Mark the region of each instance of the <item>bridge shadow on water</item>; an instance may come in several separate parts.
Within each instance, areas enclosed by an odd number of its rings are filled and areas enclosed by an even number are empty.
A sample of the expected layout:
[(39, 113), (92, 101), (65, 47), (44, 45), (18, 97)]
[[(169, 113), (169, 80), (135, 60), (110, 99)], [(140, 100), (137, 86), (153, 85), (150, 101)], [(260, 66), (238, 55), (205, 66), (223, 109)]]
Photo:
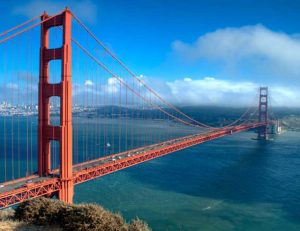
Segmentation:
[(296, 143), (296, 140), (288, 134), (276, 138), (275, 141), (264, 141), (250, 140), (255, 135), (252, 133), (244, 133), (231, 137), (227, 137), (207, 143), (175, 153), (129, 169), (124, 170), (135, 180), (150, 187), (171, 192), (175, 192), (192, 196), (210, 198), (237, 204), (245, 204), (268, 203), (278, 205), (285, 213), (287, 219), (294, 223), (300, 223), (300, 174), (299, 170), (300, 158), (297, 153), (300, 149), (300, 145)]

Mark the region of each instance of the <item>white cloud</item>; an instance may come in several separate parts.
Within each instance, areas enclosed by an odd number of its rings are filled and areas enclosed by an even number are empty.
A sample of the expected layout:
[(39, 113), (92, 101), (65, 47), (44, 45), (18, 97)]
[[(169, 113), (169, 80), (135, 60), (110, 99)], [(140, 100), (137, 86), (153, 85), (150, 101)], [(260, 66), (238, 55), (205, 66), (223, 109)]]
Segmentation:
[(34, 17), (40, 14), (44, 11), (51, 15), (52, 14), (58, 13), (60, 11), (64, 9), (68, 6), (78, 17), (84, 21), (86, 21), (92, 23), (94, 22), (97, 16), (97, 6), (90, 0), (74, 0), (60, 1), (42, 0), (44, 1), (37, 0), (34, 0), (30, 1), (26, 4), (22, 3), (18, 6), (17, 6), (13, 9), (13, 13), (23, 15), (29, 18)]
[(173, 50), (187, 61), (194, 61), (202, 59), (216, 61), (220, 61), (231, 66), (235, 66), (243, 62), (254, 69), (262, 69), (271, 74), (285, 77), (296, 77), (300, 78), (300, 39), (299, 37), (279, 32), (275, 32), (261, 25), (257, 25), (253, 26), (246, 26), (238, 28), (227, 28), (217, 30), (199, 37), (195, 43), (189, 44), (178, 40), (172, 43)]
[(12, 90), (18, 90), (18, 85), (14, 83), (7, 83), (6, 85), (7, 89)]
[(115, 93), (119, 91), (120, 85), (119, 81), (115, 78), (110, 78), (107, 80), (107, 84), (104, 86), (105, 92), (110, 94)]
[(185, 78), (184, 79), (185, 82), (189, 82), (193, 80), (192, 79), (187, 77)]
[[(255, 83), (247, 81), (236, 81), (224, 80), (211, 77), (207, 77), (200, 79), (185, 78), (167, 82), (158, 82), (152, 79), (144, 80), (152, 87), (164, 98), (173, 103), (179, 105), (197, 105), (220, 106), (232, 106), (237, 107), (250, 106), (254, 106), (258, 104), (258, 91), (259, 85)], [(272, 106), (279, 106), (300, 107), (300, 87), (296, 88), (277, 86), (269, 86), (270, 95), (272, 102)]]
[[(143, 76), (143, 81), (166, 100), (176, 105), (183, 106), (196, 106), (200, 105), (211, 106), (220, 106), (237, 107), (258, 106), (258, 90), (260, 85), (250, 81), (233, 81), (211, 77), (197, 78), (186, 77), (184, 78), (166, 82), (159, 78), (150, 78), (146, 76)], [(120, 85), (119, 81), (114, 78), (108, 78), (105, 83), (93, 82), (90, 80), (86, 80), (83, 84), (73, 83), (73, 95), (78, 101), (83, 100), (87, 92), (89, 93), (89, 97), (103, 99), (103, 96), (107, 101), (107, 103), (119, 103), (121, 93), (122, 103), (125, 103), (125, 98), (130, 105), (134, 99), (134, 105), (141, 101), (137, 100), (137, 96), (133, 94), (129, 89), (126, 94), (124, 86)], [(286, 106), (289, 107), (300, 107), (300, 87), (293, 87), (274, 85), (268, 85), (269, 89), (272, 107)], [(128, 84), (146, 98), (150, 99), (149, 93), (144, 87), (140, 87), (135, 82), (134, 86), (128, 82)], [(154, 99), (152, 94), (152, 100)]]
[(93, 86), (95, 84), (90, 80), (86, 80), (84, 84), (86, 86)]
[(115, 85), (119, 83), (119, 81), (115, 78), (111, 78), (113, 77), (109, 78), (108, 77), (107, 84), (110, 85)]
[(73, 87), (73, 97), (77, 98), (76, 99), (75, 102), (80, 102), (85, 99), (87, 93), (88, 93), (90, 98), (92, 96), (96, 98), (97, 97), (105, 97), (106, 99), (110, 99), (114, 98), (114, 100), (116, 103), (119, 96), (116, 93), (120, 91), (120, 85), (119, 81), (115, 78), (108, 78), (104, 84), (96, 81), (94, 82), (91, 80), (85, 80), (84, 83), (73, 82), (72, 89)]

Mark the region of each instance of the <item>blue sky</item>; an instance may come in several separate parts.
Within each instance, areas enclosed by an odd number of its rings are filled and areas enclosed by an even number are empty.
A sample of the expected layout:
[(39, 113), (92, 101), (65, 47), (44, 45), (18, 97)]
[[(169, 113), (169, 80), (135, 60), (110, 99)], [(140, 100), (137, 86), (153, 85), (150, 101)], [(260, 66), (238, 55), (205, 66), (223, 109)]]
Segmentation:
[[(300, 106), (300, 13), (300, 0), (267, 0), (263, 1), (255, 0), (212, 0), (208, 1), (194, 0), (174, 1), (168, 0), (130, 0), (126, 1), (108, 0), (98, 1), (94, 0), (40, 1), (36, 0), (22, 1), (11, 0), (1, 4), (0, 32), (35, 15), (46, 9), (49, 13), (53, 13), (68, 5), (92, 30), (107, 45), (138, 75), (142, 75), (150, 82), (159, 82), (159, 86), (164, 85), (162, 95), (183, 104), (195, 104), (203, 102), (214, 104), (223, 104), (238, 96), (242, 99), (240, 105), (247, 103), (245, 99), (260, 85), (269, 85), (273, 91), (274, 102), (279, 106)], [(186, 93), (184, 97), (178, 95), (183, 89)], [(211, 93), (211, 97), (206, 96)]]

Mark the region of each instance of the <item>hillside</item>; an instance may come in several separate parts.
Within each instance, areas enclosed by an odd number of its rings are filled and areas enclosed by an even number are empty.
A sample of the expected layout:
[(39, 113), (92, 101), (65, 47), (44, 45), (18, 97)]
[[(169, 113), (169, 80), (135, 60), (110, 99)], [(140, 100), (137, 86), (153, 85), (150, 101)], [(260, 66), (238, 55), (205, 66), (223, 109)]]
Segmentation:
[(45, 198), (38, 198), (20, 204), (15, 210), (11, 209), (0, 211), (0, 231), (18, 231), (16, 230), (25, 231), (58, 231), (62, 230), (71, 231), (98, 231), (102, 230), (109, 231), (149, 231), (151, 230), (145, 222), (137, 218), (128, 223), (125, 220), (120, 214), (111, 212), (98, 205), (92, 204), (87, 204), (69, 205), (57, 200), (53, 200)]

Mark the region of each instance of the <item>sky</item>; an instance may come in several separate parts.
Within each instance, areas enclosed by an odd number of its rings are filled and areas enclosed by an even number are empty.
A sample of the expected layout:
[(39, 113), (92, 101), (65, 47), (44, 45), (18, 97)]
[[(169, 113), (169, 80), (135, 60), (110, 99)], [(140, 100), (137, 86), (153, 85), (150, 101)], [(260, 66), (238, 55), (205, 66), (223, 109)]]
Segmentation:
[(110, 47), (125, 64), (139, 76), (143, 77), (158, 93), (173, 103), (181, 105), (218, 105), (241, 106), (249, 104), (255, 95), (258, 86), (269, 86), (274, 106), (300, 107), (300, 0), (186, 0), (182, 1), (174, 0), (104, 0), (100, 1), (92, 0), (43, 0), (11, 0), (1, 2), (0, 7), (0, 32), (39, 14), (45, 10), (51, 14), (59, 11), (67, 6), (96, 34), (98, 38)]

